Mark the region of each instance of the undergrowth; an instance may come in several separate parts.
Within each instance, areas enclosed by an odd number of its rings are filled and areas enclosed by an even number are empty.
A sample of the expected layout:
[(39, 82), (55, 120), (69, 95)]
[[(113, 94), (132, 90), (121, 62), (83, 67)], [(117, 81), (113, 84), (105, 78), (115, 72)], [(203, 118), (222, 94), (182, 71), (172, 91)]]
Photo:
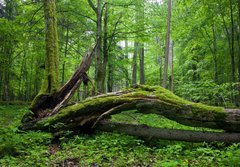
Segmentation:
[[(20, 124), (21, 118), (28, 108), (24, 106), (0, 106), (0, 167), (21, 167), (38, 166), (42, 167), (47, 166), (95, 166), (145, 166), (167, 167), (184, 166), (240, 166), (240, 143), (236, 144), (228, 145), (219, 142), (211, 143), (194, 143), (173, 141), (150, 139), (152, 138), (140, 138), (121, 134), (113, 133), (98, 132), (92, 135), (76, 135), (71, 137), (67, 137), (68, 133), (60, 139), (59, 143), (54, 143), (51, 134), (47, 133), (30, 131), (26, 132), (19, 131), (17, 128)], [(166, 119), (152, 114), (148, 115), (144, 115), (130, 111), (113, 116), (112, 120), (115, 121), (137, 123), (141, 123), (157, 127), (162, 127), (182, 129), (201, 130), (206, 130), (210, 131), (211, 129), (194, 128), (181, 125)]]

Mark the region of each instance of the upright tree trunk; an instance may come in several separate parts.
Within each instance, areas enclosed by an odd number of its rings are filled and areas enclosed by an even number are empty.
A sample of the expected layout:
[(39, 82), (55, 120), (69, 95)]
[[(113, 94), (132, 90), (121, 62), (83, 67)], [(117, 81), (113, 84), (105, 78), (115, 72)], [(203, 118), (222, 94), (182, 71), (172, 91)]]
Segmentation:
[(1, 100), (5, 101), (9, 101), (10, 100), (9, 93), (9, 80), (10, 82), (9, 77), (9, 73), (8, 69), (7, 69), (4, 74), (4, 78), (3, 93), (3, 99)]
[(230, 12), (231, 16), (230, 14), (231, 22), (231, 59), (232, 75), (232, 82), (235, 82), (235, 63), (234, 48), (234, 27), (233, 12), (233, 7), (232, 0), (230, 0)]
[[(126, 68), (125, 75), (125, 87), (129, 87), (129, 77), (128, 68)], [(124, 59), (128, 60), (128, 41), (126, 38), (125, 43), (125, 52)]]
[(174, 85), (173, 84), (173, 77), (174, 79), (173, 74), (173, 42), (170, 38), (170, 42), (169, 55), (169, 64), (170, 70), (169, 85), (169, 90), (173, 92)]
[(113, 65), (112, 60), (108, 62), (108, 77), (107, 86), (107, 90), (108, 92), (112, 92), (113, 90)]
[[(231, 36), (230, 38), (230, 33), (227, 27), (226, 21), (225, 20), (224, 13), (221, 11), (223, 10), (221, 6), (220, 1), (218, 0), (218, 2), (220, 6), (220, 13), (222, 18), (223, 24), (227, 39), (228, 42), (229, 52), (231, 63), (231, 79), (233, 83), (235, 80), (235, 76), (234, 78), (235, 73), (234, 58), (234, 54), (232, 52), (232, 43), (233, 45), (231, 38), (232, 37), (234, 36)], [(230, 10), (231, 24), (233, 24), (232, 9), (232, 0), (230, 0)]]
[[(240, 1), (238, 0), (238, 80), (240, 83)], [(240, 91), (239, 89), (239, 93), (240, 95)]]
[(165, 89), (167, 85), (168, 71), (168, 65), (169, 51), (170, 47), (169, 49), (170, 43), (170, 31), (171, 15), (172, 1), (170, 0), (168, 0), (168, 12), (167, 25), (166, 40), (165, 56), (164, 71), (163, 86)]
[(160, 82), (159, 80), (159, 85), (162, 85), (163, 83), (163, 69), (162, 68), (163, 64), (163, 60), (161, 56), (159, 54), (159, 62), (160, 60), (159, 67), (159, 74), (160, 72), (159, 76)]
[(69, 24), (67, 19), (66, 28), (66, 38), (65, 45), (64, 54), (64, 58), (62, 66), (62, 78), (61, 85), (63, 85), (65, 81), (65, 69), (66, 63), (65, 58), (67, 57), (68, 49), (69, 34)]
[[(240, 5), (240, 1), (238, 0), (238, 21), (237, 32), (237, 36), (238, 52), (238, 82), (240, 83)], [(240, 98), (240, 84), (238, 85), (239, 88), (238, 88), (237, 105), (239, 108), (240, 104), (240, 100), (239, 100)]]
[(102, 94), (104, 91), (103, 84), (103, 70), (102, 53), (102, 0), (98, 0), (97, 3), (97, 40), (96, 57), (96, 62), (97, 60), (96, 67), (96, 81), (97, 91), (101, 92)]
[(132, 71), (132, 85), (135, 85), (137, 82), (137, 56), (138, 46), (138, 42), (134, 42), (134, 52), (133, 56)]
[(44, 0), (44, 8), (45, 28), (45, 40), (46, 50), (45, 69), (45, 73), (44, 80), (41, 87), (41, 93), (49, 93), (51, 94), (57, 91), (59, 87), (59, 67), (58, 46), (58, 42), (57, 27), (56, 8), (55, 4), (55, 0)]
[(108, 35), (107, 31), (108, 25), (107, 26), (108, 22), (108, 6), (106, 3), (105, 7), (104, 22), (104, 27), (103, 32), (104, 30), (103, 43), (103, 67), (102, 71), (103, 69), (103, 73), (102, 78), (103, 76), (102, 84), (103, 92), (105, 92), (106, 88), (105, 86), (106, 72), (108, 61)]
[(216, 34), (216, 28), (214, 22), (212, 25), (213, 40), (213, 54), (214, 68), (214, 79), (215, 83), (218, 83), (218, 71), (217, 56), (217, 49)]
[(142, 46), (139, 48), (139, 54), (140, 68), (140, 84), (145, 84), (145, 79), (144, 64), (144, 44), (143, 43), (139, 44)]

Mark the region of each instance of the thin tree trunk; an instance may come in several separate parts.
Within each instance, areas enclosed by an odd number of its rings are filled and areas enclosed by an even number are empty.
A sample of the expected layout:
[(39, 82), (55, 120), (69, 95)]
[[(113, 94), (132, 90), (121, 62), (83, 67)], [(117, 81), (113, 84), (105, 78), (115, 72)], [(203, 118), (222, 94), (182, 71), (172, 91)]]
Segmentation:
[(140, 68), (140, 84), (145, 84), (145, 78), (144, 63), (144, 44), (142, 43), (141, 42), (139, 50), (139, 54)]
[(103, 43), (103, 70), (102, 68), (103, 72), (103, 76), (102, 74), (103, 79), (102, 80), (102, 84), (103, 92), (106, 92), (105, 82), (106, 78), (106, 72), (108, 61), (108, 32), (107, 34), (108, 28), (108, 6), (106, 3), (105, 7), (104, 22), (104, 27), (103, 32), (104, 30)]
[(67, 19), (66, 30), (66, 36), (65, 47), (64, 54), (64, 58), (62, 66), (62, 78), (61, 85), (62, 85), (66, 82), (64, 81), (65, 79), (65, 71), (66, 61), (65, 60), (67, 56), (68, 51), (68, 47), (69, 35), (69, 24)]
[(97, 3), (97, 40), (96, 57), (96, 62), (97, 60), (96, 67), (96, 77), (97, 91), (101, 92), (102, 94), (104, 91), (104, 90), (102, 86), (103, 80), (103, 71), (102, 54), (102, 0), (98, 0)]
[(23, 91), (22, 84), (23, 78), (24, 74), (23, 76), (24, 72), (24, 68), (25, 54), (24, 54), (22, 59), (20, 71), (20, 76), (18, 86), (18, 99), (20, 100), (24, 100), (22, 99), (21, 99), (23, 95), (22, 94), (22, 89)]
[(108, 92), (112, 92), (113, 90), (113, 68), (112, 59), (109, 63), (108, 61), (108, 79), (107, 86)]
[(235, 82), (235, 62), (234, 47), (234, 27), (233, 12), (233, 7), (232, 0), (230, 0), (230, 11), (231, 17), (230, 15), (231, 21), (231, 32), (232, 30), (231, 35), (231, 60), (232, 76), (232, 82)]
[(4, 86), (3, 93), (3, 101), (9, 101), (10, 100), (9, 97), (9, 72), (7, 69), (4, 74), (4, 84), (3, 88)]
[(132, 71), (132, 85), (135, 85), (137, 82), (137, 58), (138, 46), (138, 42), (134, 42), (134, 52), (133, 56)]
[(173, 77), (174, 79), (173, 74), (173, 42), (170, 38), (170, 42), (169, 55), (169, 62), (170, 72), (169, 87), (170, 89), (169, 90), (173, 92), (174, 87), (173, 82)]
[[(240, 1), (238, 0), (238, 80), (240, 83)], [(240, 91), (239, 89), (239, 93), (240, 95)]]
[[(129, 87), (129, 76), (128, 69), (126, 66), (125, 77), (125, 87)], [(128, 60), (128, 41), (126, 38), (125, 43), (125, 52), (124, 59), (127, 60)]]
[(163, 62), (162, 58), (159, 54), (159, 61), (160, 59), (159, 68), (160, 76), (159, 74), (160, 80), (159, 85), (162, 85), (163, 83), (163, 68), (162, 70)]
[(163, 85), (162, 85), (165, 89), (167, 86), (168, 70), (168, 63), (169, 51), (170, 47), (169, 49), (170, 43), (170, 30), (171, 16), (172, 4), (172, 0), (168, 0), (168, 12), (167, 25), (166, 40), (165, 56), (164, 71)]
[[(231, 63), (231, 79), (233, 83), (235, 80), (235, 76), (234, 78), (235, 73), (234, 58), (234, 54), (232, 52), (232, 46), (230, 34), (228, 29), (227, 26), (224, 16), (223, 12), (221, 11), (223, 11), (220, 0), (218, 0), (218, 2), (220, 6), (220, 12), (222, 19), (224, 28), (227, 38), (229, 50), (230, 57)], [(231, 18), (231, 25), (232, 23), (232, 0), (230, 0), (230, 10), (231, 14), (230, 12), (231, 16), (230, 16)]]
[(216, 34), (216, 28), (214, 22), (212, 25), (213, 40), (213, 53), (214, 67), (214, 79), (215, 83), (218, 83), (218, 70), (217, 55), (217, 49)]

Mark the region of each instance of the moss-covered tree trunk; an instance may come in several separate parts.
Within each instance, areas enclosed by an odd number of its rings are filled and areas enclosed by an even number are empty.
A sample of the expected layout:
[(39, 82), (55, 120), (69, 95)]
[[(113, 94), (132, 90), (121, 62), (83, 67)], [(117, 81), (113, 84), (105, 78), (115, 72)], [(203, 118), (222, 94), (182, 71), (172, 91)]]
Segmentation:
[(55, 93), (59, 88), (59, 66), (58, 45), (57, 24), (56, 11), (55, 0), (44, 0), (43, 2), (44, 10), (45, 30), (45, 45), (46, 51), (45, 49), (46, 54), (45, 59), (45, 68), (44, 75), (40, 91), (36, 97), (34, 99), (31, 105), (31, 109), (32, 108), (35, 115), (39, 115), (40, 113), (39, 104), (47, 97)]
[(75, 105), (66, 107), (53, 115), (52, 116), (25, 122), (22, 127), (23, 130), (32, 129), (56, 131), (76, 129), (97, 127), (98, 122), (111, 115), (126, 110), (135, 109), (139, 112), (146, 114), (151, 113), (164, 116), (170, 119), (185, 125), (194, 126), (205, 127), (225, 130), (229, 132), (240, 132), (240, 110), (236, 109), (226, 109), (219, 107), (208, 106), (200, 103), (195, 103), (184, 100), (165, 89), (161, 87), (138, 86), (134, 89), (112, 93), (93, 97)]
[(58, 45), (57, 24), (56, 11), (55, 0), (44, 0), (44, 8), (45, 28), (45, 37), (46, 49), (45, 70), (45, 74), (43, 82), (41, 89), (41, 93), (45, 94), (47, 93), (51, 94), (55, 92), (59, 89), (59, 66)]
[(73, 95), (75, 91), (83, 81), (87, 85), (88, 79), (86, 72), (90, 67), (91, 62), (94, 55), (93, 52), (96, 49), (97, 43), (91, 52), (87, 51), (85, 56), (82, 61), (79, 67), (73, 75), (66, 84), (59, 88), (59, 66), (58, 45), (57, 24), (56, 11), (55, 0), (44, 0), (45, 31), (46, 33), (45, 36), (46, 47), (45, 70), (44, 78), (43, 80), (40, 91), (33, 101), (30, 108), (34, 119), (38, 119), (58, 112), (58, 110), (66, 105), (68, 101)]

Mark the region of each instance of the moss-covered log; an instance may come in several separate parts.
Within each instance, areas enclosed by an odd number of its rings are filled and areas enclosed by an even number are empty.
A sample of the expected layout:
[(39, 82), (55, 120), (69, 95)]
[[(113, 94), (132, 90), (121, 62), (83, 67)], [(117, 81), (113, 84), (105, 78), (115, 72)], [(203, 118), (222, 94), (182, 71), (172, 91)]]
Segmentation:
[(165, 117), (185, 125), (222, 129), (229, 132), (240, 132), (240, 110), (236, 109), (226, 109), (219, 107), (208, 106), (200, 103), (195, 103), (184, 100), (171, 92), (161, 87), (137, 86), (134, 89), (102, 95), (90, 98), (80, 103), (61, 109), (57, 114), (47, 117), (30, 121), (26, 119), (21, 128), (25, 130), (34, 129), (56, 131), (67, 129), (86, 128), (97, 127), (98, 121), (111, 115), (125, 110), (136, 109), (142, 113), (153, 113), (165, 116)]

